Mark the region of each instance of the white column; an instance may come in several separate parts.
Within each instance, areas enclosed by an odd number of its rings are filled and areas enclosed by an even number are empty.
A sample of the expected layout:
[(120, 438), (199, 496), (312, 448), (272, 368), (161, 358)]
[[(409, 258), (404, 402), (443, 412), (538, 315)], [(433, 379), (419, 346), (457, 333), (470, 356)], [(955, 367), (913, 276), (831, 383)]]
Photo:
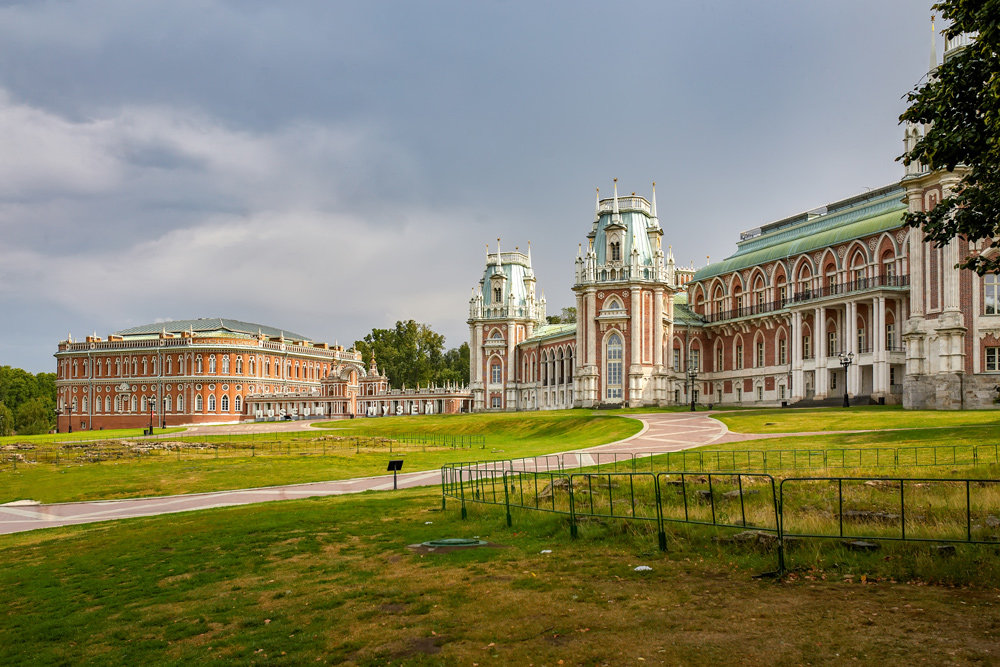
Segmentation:
[(829, 380), (826, 355), (827, 349), (826, 316), (825, 307), (821, 306), (815, 309), (814, 320), (814, 341), (816, 353), (815, 389), (815, 397), (820, 398), (827, 397), (829, 390)]
[(876, 330), (873, 336), (874, 350), (873, 357), (874, 361), (873, 376), (873, 393), (884, 395), (888, 394), (888, 353), (886, 349), (886, 300), (884, 296), (878, 296), (874, 302), (875, 318), (874, 316)]
[(852, 395), (859, 394), (860, 378), (860, 351), (857, 344), (857, 303), (853, 301), (846, 302), (844, 322), (842, 330), (847, 337), (846, 345), (842, 346), (845, 351), (854, 355), (854, 363), (847, 369), (847, 390)]
[(587, 307), (586, 336), (587, 340), (586, 347), (586, 366), (592, 366), (596, 364), (596, 297), (593, 287), (587, 291), (586, 298)]
[(793, 312), (791, 329), (789, 335), (791, 346), (791, 359), (792, 377), (791, 398), (794, 400), (800, 399), (804, 397), (804, 384), (802, 340), (802, 313), (799, 311)]
[(654, 292), (654, 310), (653, 314), (654, 320), (654, 336), (653, 340), (654, 352), (653, 360), (657, 370), (662, 370), (663, 360), (663, 336), (664, 332), (663, 325), (663, 300), (664, 294), (662, 288), (657, 288)]

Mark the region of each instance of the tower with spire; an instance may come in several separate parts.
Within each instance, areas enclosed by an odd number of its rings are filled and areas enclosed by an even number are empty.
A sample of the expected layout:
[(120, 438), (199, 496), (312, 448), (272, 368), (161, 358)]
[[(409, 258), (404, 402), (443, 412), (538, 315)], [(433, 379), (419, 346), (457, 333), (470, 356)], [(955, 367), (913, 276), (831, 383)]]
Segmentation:
[(576, 344), (578, 369), (574, 379), (574, 405), (584, 407), (603, 405), (647, 405), (661, 403), (668, 379), (664, 373), (664, 346), (673, 333), (670, 317), (673, 295), (678, 291), (672, 280), (673, 262), (665, 264), (662, 243), (663, 230), (658, 219), (654, 181), (650, 199), (634, 194), (619, 197), (617, 177), (613, 182), (613, 197), (601, 199), (598, 190), (593, 224), (587, 236), (587, 251), (579, 247), (575, 265), (575, 284), (577, 319)]
[(503, 252), (498, 237), (496, 253), (487, 248), (484, 273), (470, 300), (468, 324), (470, 328), (470, 381), (473, 394), (473, 409), (477, 411), (514, 409), (516, 405), (515, 349), (518, 344), (531, 336), (536, 328), (546, 322), (546, 304), (544, 295), (536, 290), (536, 279), (532, 268), (530, 242), (525, 254), (518, 247), (512, 252)]

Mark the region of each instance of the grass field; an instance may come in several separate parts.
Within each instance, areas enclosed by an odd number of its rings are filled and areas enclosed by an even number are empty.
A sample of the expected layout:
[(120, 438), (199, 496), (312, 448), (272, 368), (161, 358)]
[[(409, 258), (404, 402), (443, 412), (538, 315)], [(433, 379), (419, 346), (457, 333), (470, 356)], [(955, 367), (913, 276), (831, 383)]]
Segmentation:
[[(142, 436), (143, 429), (113, 429), (98, 431), (76, 431), (72, 433), (51, 433), (35, 435), (17, 435), (0, 437), (0, 446), (16, 443), (30, 443), (40, 445), (53, 444), (69, 442), (82, 442), (115, 438), (134, 438)], [(171, 427), (166, 429), (154, 428), (155, 435), (180, 432), (186, 429), (182, 427)]]
[[(773, 556), (712, 543), (709, 531), (672, 530), (666, 555), (658, 551), (650, 534), (611, 522), (584, 525), (579, 540), (570, 540), (564, 518), (517, 513), (509, 530), (496, 508), (470, 507), (469, 521), (462, 522), (454, 505), (440, 512), (440, 496), (431, 489), (220, 509), (0, 537), (0, 603), (6, 611), (0, 619), (0, 663), (10, 665), (94, 662), (121, 664), (238, 662), (244, 664), (621, 664), (627, 662), (793, 664), (854, 661), (899, 663), (920, 658), (937, 661), (995, 663), (1000, 645), (1000, 603), (994, 559), (968, 548), (947, 559), (929, 555), (927, 548), (881, 552), (876, 558), (828, 550), (818, 557), (805, 547), (795, 557), (799, 571), (779, 584), (750, 577), (768, 568)], [(446, 553), (416, 553), (406, 546), (433, 538), (478, 536), (501, 547)], [(634, 572), (637, 565), (651, 566), (651, 572)]]
[(778, 433), (891, 429), (903, 429), (972, 426), (979, 425), (1000, 427), (1000, 411), (952, 411), (904, 410), (899, 406), (859, 406), (850, 408), (786, 409), (748, 410), (721, 412), (712, 416), (726, 424), (731, 431), (742, 433)]
[[(635, 434), (642, 423), (629, 418), (566, 411), (555, 413), (512, 414), (360, 420), (330, 422), (330, 429), (274, 434), (265, 437), (280, 443), (279, 452), (287, 445), (291, 454), (250, 457), (249, 450), (227, 450), (218, 459), (213, 449), (189, 450), (179, 455), (171, 451), (153, 451), (140, 458), (123, 458), (101, 463), (81, 463), (77, 465), (32, 464), (4, 468), (0, 473), (0, 502), (29, 498), (43, 503), (163, 495), (329, 480), (384, 474), (388, 458), (404, 458), (404, 472), (437, 468), (446, 463), (533, 455), (611, 442)], [(323, 443), (316, 442), (325, 435), (338, 438), (356, 434), (376, 435), (411, 434), (418, 431), (429, 434), (486, 434), (486, 445), (472, 449), (395, 444), (390, 455), (389, 444), (357, 451), (348, 441)], [(251, 443), (249, 436), (213, 436), (194, 439), (178, 437), (177, 441)], [(260, 447), (261, 436), (255, 436)]]

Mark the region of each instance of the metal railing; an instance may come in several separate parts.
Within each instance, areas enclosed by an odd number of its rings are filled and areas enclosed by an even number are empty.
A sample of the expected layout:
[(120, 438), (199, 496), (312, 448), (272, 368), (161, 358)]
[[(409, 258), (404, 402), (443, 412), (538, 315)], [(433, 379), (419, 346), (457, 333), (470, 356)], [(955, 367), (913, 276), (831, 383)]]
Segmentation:
[(865, 278), (830, 284), (821, 287), (802, 290), (782, 299), (759, 303), (708, 313), (700, 313), (704, 320), (711, 323), (726, 320), (765, 314), (785, 309), (790, 305), (832, 296), (843, 295), (866, 290), (885, 287), (909, 287), (909, 275), (902, 276), (883, 274), (870, 278)]
[(655, 524), (659, 549), (667, 550), (666, 523), (692, 524), (722, 529), (744, 529), (730, 540), (748, 539), (777, 551), (777, 575), (786, 572), (786, 541), (797, 539), (840, 539), (849, 548), (870, 549), (872, 540), (1000, 545), (1000, 480), (958, 478), (849, 477), (803, 477), (782, 479), (777, 486), (771, 474), (732, 472), (692, 473), (687, 471), (575, 473), (521, 471), (495, 467), (446, 467), (442, 468), (442, 509), (446, 509), (448, 497), (460, 502), (462, 519), (467, 519), (469, 502), (505, 507), (507, 526), (513, 526), (512, 509), (567, 515), (571, 537), (579, 538), (579, 526), (593, 520), (621, 520)]
[(692, 450), (635, 453), (621, 452), (577, 452), (499, 460), (481, 460), (456, 463), (450, 467), (481, 468), (495, 471), (530, 472), (564, 472), (580, 469), (592, 469), (596, 472), (654, 472), (660, 468), (698, 472), (726, 471), (759, 472), (841, 469), (887, 469), (952, 465), (982, 466), (1000, 463), (1000, 444), (954, 445), (826, 449)]

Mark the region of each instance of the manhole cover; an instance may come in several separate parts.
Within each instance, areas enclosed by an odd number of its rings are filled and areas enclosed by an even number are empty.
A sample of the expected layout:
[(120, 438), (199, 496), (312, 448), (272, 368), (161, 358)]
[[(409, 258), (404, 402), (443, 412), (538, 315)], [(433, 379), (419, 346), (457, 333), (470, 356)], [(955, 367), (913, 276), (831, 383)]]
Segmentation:
[(484, 546), (488, 544), (486, 541), (468, 538), (445, 538), (441, 539), (432, 540), (421, 543), (421, 546), (430, 548), (445, 547), (473, 547)]

